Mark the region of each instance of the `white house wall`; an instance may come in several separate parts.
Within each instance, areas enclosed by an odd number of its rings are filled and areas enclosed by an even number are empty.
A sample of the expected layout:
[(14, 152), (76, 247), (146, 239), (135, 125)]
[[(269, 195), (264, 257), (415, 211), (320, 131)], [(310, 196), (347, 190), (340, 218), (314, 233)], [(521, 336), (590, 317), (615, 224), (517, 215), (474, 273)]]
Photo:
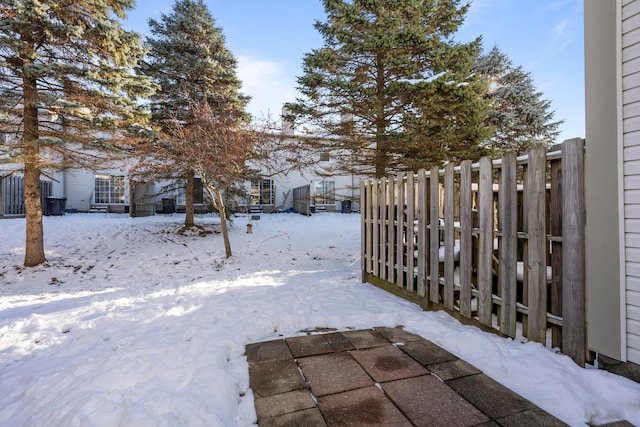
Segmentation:
[(586, 256), (588, 343), (590, 349), (620, 360), (640, 364), (640, 0), (585, 0), (586, 130), (586, 165), (585, 169), (587, 218), (586, 225)]
[(621, 159), (617, 145), (619, 134), (618, 118), (619, 88), (617, 66), (617, 24), (616, 1), (585, 0), (585, 41), (586, 125), (585, 187), (586, 221), (586, 290), (588, 346), (591, 350), (618, 360), (624, 360), (626, 356), (625, 336), (621, 301), (624, 285), (624, 274), (621, 268), (624, 255), (624, 241), (621, 229), (624, 219), (620, 192), (622, 176), (621, 169)]
[(81, 212), (88, 212), (91, 206), (94, 188), (94, 174), (92, 171), (84, 170), (72, 170), (65, 172), (65, 197), (67, 198), (66, 205), (66, 209), (75, 209)]
[(64, 172), (56, 172), (52, 173), (47, 173), (45, 179), (50, 179), (52, 182), (52, 191), (51, 196), (59, 198), (64, 196)]
[(341, 201), (346, 199), (351, 200), (359, 198), (359, 177), (351, 175), (339, 175), (328, 177), (321, 177), (309, 172), (305, 173), (293, 172), (286, 175), (281, 175), (272, 177), (275, 187), (275, 207), (285, 210), (293, 207), (293, 189), (299, 187), (310, 184), (313, 192), (314, 184), (321, 181), (331, 181), (335, 182), (335, 207), (338, 211), (341, 207)]
[(620, 57), (622, 104), (621, 108), (623, 173), (625, 261), (624, 265), (625, 279), (625, 287), (622, 302), (622, 307), (626, 314), (626, 340), (627, 360), (640, 364), (640, 1), (633, 0), (619, 2), (618, 14), (621, 18), (620, 34), (621, 46)]

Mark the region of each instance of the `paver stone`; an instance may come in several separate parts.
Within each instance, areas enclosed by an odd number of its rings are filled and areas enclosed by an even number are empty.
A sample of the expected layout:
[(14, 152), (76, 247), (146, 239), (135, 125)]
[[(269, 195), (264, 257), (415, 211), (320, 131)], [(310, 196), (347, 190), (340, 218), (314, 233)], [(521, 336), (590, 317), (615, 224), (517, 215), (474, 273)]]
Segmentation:
[(450, 380), (445, 383), (451, 387), (471, 403), (494, 420), (500, 418), (504, 417), (535, 408), (532, 403), (484, 374), (478, 374)]
[(424, 366), (451, 361), (458, 359), (457, 357), (433, 343), (427, 340), (422, 340), (424, 341), (407, 342), (402, 345), (398, 345), (399, 349), (408, 354)]
[(285, 341), (281, 339), (272, 341), (248, 344), (245, 348), (247, 359), (250, 365), (276, 360), (292, 358), (292, 355)]
[(391, 425), (401, 427), (410, 427), (411, 423), (407, 419), (379, 388), (372, 386), (318, 398), (318, 405), (324, 416), (329, 426), (340, 426)]
[(289, 427), (293, 426), (316, 427), (326, 427), (327, 425), (319, 409), (314, 407), (314, 408), (264, 419), (258, 422), (260, 427)]
[(405, 353), (398, 349), (392, 345), (377, 347), (361, 350), (351, 352), (351, 354), (375, 381), (380, 383), (395, 380), (429, 374), (429, 371)]
[(360, 349), (386, 345), (390, 345), (390, 342), (377, 332), (371, 329), (366, 330), (346, 331), (341, 334), (346, 338), (353, 344), (355, 348)]
[(411, 421), (414, 425), (420, 427), (425, 426), (460, 427), (473, 426), (490, 420), (489, 418), (459, 395), (444, 383), (432, 375), (423, 376), (400, 380), (382, 384), (383, 389), (391, 399)]
[(250, 386), (257, 397), (264, 397), (272, 395), (306, 388), (306, 384), (293, 358), (288, 360), (278, 360), (257, 364), (250, 367)]
[(374, 330), (379, 333), (392, 343), (402, 343), (414, 341), (420, 341), (424, 339), (420, 336), (406, 331), (400, 326), (394, 328), (382, 327), (375, 327)]
[(289, 338), (286, 341), (294, 357), (297, 358), (308, 356), (330, 353), (334, 351), (330, 344), (328, 343), (325, 334), (321, 334), (319, 335), (312, 335)]
[(460, 359), (431, 365), (427, 368), (439, 378), (444, 381), (465, 376), (479, 374), (483, 372), (468, 363)]
[(374, 384), (373, 380), (351, 356), (349, 353), (342, 352), (324, 355), (315, 356), (298, 359), (298, 363), (308, 382), (314, 396), (318, 397), (324, 395), (331, 394), (368, 386)]
[(315, 408), (316, 404), (311, 395), (308, 389), (307, 389), (276, 394), (262, 398), (255, 398), (255, 404), (256, 412), (259, 419), (277, 416), (306, 409)]

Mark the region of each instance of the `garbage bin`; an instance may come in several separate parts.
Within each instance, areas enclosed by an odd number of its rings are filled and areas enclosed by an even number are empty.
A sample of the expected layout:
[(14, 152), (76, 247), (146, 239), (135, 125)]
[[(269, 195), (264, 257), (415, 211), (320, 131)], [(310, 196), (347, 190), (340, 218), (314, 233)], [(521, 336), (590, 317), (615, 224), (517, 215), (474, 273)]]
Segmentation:
[(352, 212), (351, 207), (351, 200), (343, 200), (341, 203), (341, 213), (350, 213)]
[(52, 197), (47, 197), (45, 200), (45, 208), (43, 213), (47, 216), (52, 215), (62, 216), (65, 212), (66, 198)]
[(172, 198), (163, 198), (162, 201), (162, 213), (165, 214), (170, 214), (175, 213), (175, 200)]

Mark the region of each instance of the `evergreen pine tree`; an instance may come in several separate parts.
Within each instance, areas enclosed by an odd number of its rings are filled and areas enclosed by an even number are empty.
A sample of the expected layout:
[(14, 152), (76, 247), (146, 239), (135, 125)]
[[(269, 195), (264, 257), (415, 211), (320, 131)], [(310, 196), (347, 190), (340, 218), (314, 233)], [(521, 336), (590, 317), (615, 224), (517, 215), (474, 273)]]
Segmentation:
[(461, 48), (444, 52), (439, 56), (441, 73), (436, 79), (416, 83), (413, 93), (415, 97), (413, 103), (415, 108), (405, 112), (403, 120), (406, 140), (398, 152), (399, 159), (407, 169), (414, 170), (439, 166), (448, 161), (458, 162), (465, 159), (476, 160), (485, 155), (490, 155), (491, 151), (482, 143), (492, 132), (486, 125), (486, 121), (489, 104), (483, 95), (487, 89), (486, 83), (480, 76), (473, 73), (473, 67), (476, 61), (474, 45), (473, 50), (460, 53)]
[[(119, 21), (133, 5), (133, 0), (96, 0), (89, 2), (50, 0), (0, 0), (0, 131), (9, 135), (8, 145), (15, 141), (9, 150), (24, 164), (26, 219), (26, 241), (25, 266), (34, 266), (45, 261), (40, 192), (41, 171), (79, 166), (91, 168), (104, 163), (111, 155), (117, 155), (123, 143), (129, 142), (127, 133), (117, 130), (129, 127), (144, 120), (145, 114), (136, 104), (136, 98), (149, 95), (151, 86), (147, 78), (135, 75), (132, 71), (144, 52), (137, 33), (125, 31)], [(99, 139), (100, 131), (108, 132), (111, 138)]]
[(551, 101), (542, 99), (543, 94), (536, 89), (530, 73), (525, 72), (521, 66), (514, 66), (511, 60), (495, 46), (490, 52), (478, 58), (475, 70), (489, 83), (486, 98), (490, 103), (490, 109), (486, 121), (487, 127), (493, 128), (494, 134), (487, 139), (487, 145), (498, 151), (513, 151), (520, 155), (536, 144), (547, 145), (555, 140), (559, 132), (558, 128), (562, 121), (554, 121), (555, 112), (551, 109)]
[[(149, 23), (152, 36), (146, 40), (150, 51), (141, 66), (141, 71), (152, 78), (161, 88), (151, 98), (152, 119), (160, 128), (167, 130), (167, 121), (174, 120), (185, 121), (190, 119), (192, 105), (199, 104), (205, 99), (213, 115), (239, 121), (245, 118), (244, 110), (249, 98), (240, 93), (241, 84), (236, 74), (237, 61), (225, 46), (225, 39), (221, 29), (217, 25), (203, 0), (177, 0), (170, 14), (161, 16), (160, 21), (150, 20)], [(186, 179), (187, 214), (185, 220), (185, 227), (193, 226), (193, 183), (195, 171), (190, 163), (185, 161), (178, 151), (174, 150), (175, 156), (161, 160), (173, 173)], [(164, 144), (171, 144), (170, 140)]]
[[(476, 153), (476, 148), (485, 135), (478, 122), (483, 119), (482, 84), (471, 72), (471, 64), (480, 52), (480, 38), (467, 44), (455, 42), (452, 37), (462, 22), (468, 7), (457, 0), (397, 0), (392, 2), (384, 0), (323, 0), (328, 19), (324, 22), (316, 22), (315, 27), (324, 37), (324, 46), (307, 54), (304, 59), (304, 75), (298, 78), (298, 88), (304, 97), (289, 107), (293, 115), (334, 136), (323, 143), (323, 147), (351, 152), (355, 156), (342, 156), (338, 168), (351, 172), (356, 164), (358, 172), (383, 176), (389, 172), (440, 163), (446, 158)], [(463, 136), (464, 142), (459, 147), (452, 143), (454, 134)], [(414, 138), (426, 132), (425, 137)], [(466, 125), (473, 130), (464, 131)]]

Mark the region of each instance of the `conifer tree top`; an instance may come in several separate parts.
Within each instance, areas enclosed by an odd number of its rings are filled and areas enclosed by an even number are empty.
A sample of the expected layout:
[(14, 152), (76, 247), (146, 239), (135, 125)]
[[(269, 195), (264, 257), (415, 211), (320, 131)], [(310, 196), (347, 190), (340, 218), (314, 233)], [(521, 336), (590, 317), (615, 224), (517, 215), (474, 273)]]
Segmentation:
[(161, 88), (152, 98), (152, 111), (155, 119), (159, 121), (187, 114), (189, 104), (206, 98), (213, 111), (221, 115), (230, 115), (241, 118), (249, 98), (240, 93), (241, 83), (236, 75), (237, 61), (225, 45), (225, 39), (221, 28), (216, 26), (215, 21), (203, 0), (178, 0), (174, 3), (171, 13), (162, 15), (159, 21), (151, 19), (149, 23), (152, 36), (147, 38), (149, 53), (140, 69), (152, 78)]
[(69, 167), (75, 165), (90, 167), (101, 160), (86, 154), (86, 148), (94, 150), (113, 150), (126, 133), (115, 131), (145, 121), (146, 114), (137, 101), (149, 95), (152, 87), (148, 78), (136, 74), (132, 71), (144, 53), (138, 33), (124, 30), (119, 19), (125, 17), (125, 12), (133, 6), (133, 0), (98, 0), (87, 2), (48, 0), (33, 0), (11, 1), (4, 0), (0, 4), (0, 127), (3, 132), (14, 136), (10, 140), (22, 140), (22, 148), (35, 144), (60, 155), (39, 159), (41, 167)]

